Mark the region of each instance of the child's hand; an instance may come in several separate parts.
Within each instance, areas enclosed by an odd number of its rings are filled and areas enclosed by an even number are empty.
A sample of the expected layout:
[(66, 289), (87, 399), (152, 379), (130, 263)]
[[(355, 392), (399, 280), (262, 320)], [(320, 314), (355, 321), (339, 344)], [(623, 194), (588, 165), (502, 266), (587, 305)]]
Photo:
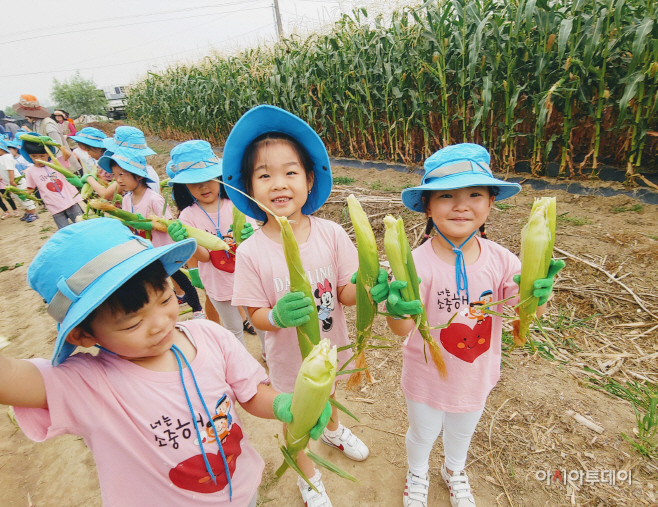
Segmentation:
[(247, 222), (243, 227), (241, 231), (241, 234), (242, 242), (252, 236), (255, 232), (251, 223)]
[[(551, 259), (548, 272), (546, 278), (535, 280), (533, 285), (534, 287), (533, 296), (539, 298), (538, 306), (543, 306), (548, 301), (553, 289), (555, 275), (565, 267), (565, 262), (562, 260), (557, 260)], [(518, 274), (513, 276), (513, 281), (518, 285), (520, 285), (520, 275)]]
[[(273, 411), (276, 418), (282, 422), (287, 423), (292, 423), (293, 417), (290, 411), (293, 394), (291, 393), (284, 393), (276, 396), (273, 403)], [(310, 431), (310, 437), (315, 440), (318, 440), (322, 434), (331, 416), (332, 409), (330, 403), (327, 402), (320, 417), (314, 427)]]
[(87, 183), (88, 178), (90, 177), (98, 182), (98, 177), (91, 174), (83, 174), (83, 175), (80, 179), (83, 183)]
[[(388, 296), (389, 291), (388, 274), (386, 270), (382, 268), (379, 268), (378, 276), (375, 285), (371, 288), (370, 293), (372, 297), (374, 302), (378, 304), (385, 300)], [(356, 284), (357, 280), (357, 276), (358, 272), (355, 272), (352, 276), (350, 280), (352, 284)]]
[(388, 296), (386, 303), (386, 309), (389, 314), (399, 317), (404, 317), (407, 315), (416, 315), (422, 313), (422, 305), (419, 300), (405, 301), (399, 291), (407, 286), (407, 282), (395, 280), (390, 284)]
[(187, 231), (184, 227), (180, 220), (176, 220), (169, 225), (167, 229), (167, 232), (171, 238), (174, 242), (178, 242), (184, 240), (188, 235)]
[(78, 188), (82, 188), (83, 184), (81, 180), (77, 176), (73, 176), (69, 178), (66, 178), (66, 181), (70, 183), (72, 185)]
[(309, 314), (313, 312), (313, 302), (311, 298), (305, 297), (302, 291), (288, 293), (278, 300), (271, 312), (272, 318), (276, 327), (283, 328), (297, 327), (304, 324), (310, 320)]
[(199, 275), (198, 270), (198, 268), (192, 268), (188, 270), (190, 276), (191, 284), (195, 287), (199, 289), (204, 289), (204, 287)]

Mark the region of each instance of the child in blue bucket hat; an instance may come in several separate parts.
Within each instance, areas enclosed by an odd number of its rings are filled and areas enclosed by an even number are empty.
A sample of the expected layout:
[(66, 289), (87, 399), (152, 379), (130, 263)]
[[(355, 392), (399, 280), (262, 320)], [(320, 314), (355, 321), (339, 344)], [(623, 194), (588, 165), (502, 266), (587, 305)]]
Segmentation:
[[(133, 151), (144, 157), (156, 154), (156, 152), (148, 147), (144, 133), (140, 129), (129, 126), (120, 126), (115, 129), (114, 137), (103, 140), (103, 143), (108, 152), (112, 153), (120, 149), (129, 150)], [(146, 168), (150, 181), (149, 186), (156, 192), (160, 193), (159, 178), (158, 174), (151, 165), (147, 164)]]
[[(198, 268), (191, 268), (189, 272), (194, 285), (199, 288), (204, 288), (210, 301), (220, 317), (224, 326), (235, 335), (238, 340), (246, 346), (244, 338), (244, 321), (237, 306), (231, 306), (234, 284), (234, 273), (236, 258), (236, 245), (233, 239), (233, 205), (220, 181), (222, 177), (222, 160), (215, 154), (207, 141), (191, 140), (180, 144), (171, 150), (171, 160), (166, 166), (171, 179), (167, 184), (172, 187), (172, 195), (180, 212), (178, 221), (170, 226), (169, 231), (171, 238), (177, 241), (185, 238), (186, 233), (182, 224), (189, 225), (216, 235), (225, 241), (230, 246), (231, 252), (219, 251), (213, 252), (199, 246), (193, 258), (198, 261)], [(249, 219), (241, 232), (243, 241), (254, 233), (255, 220)]]
[[(280, 395), (269, 385), (266, 372), (231, 334), (213, 322), (197, 320), (178, 323), (178, 305), (167, 279), (195, 252), (196, 242), (191, 239), (156, 248), (114, 219), (101, 218), (78, 223), (55, 233), (39, 251), (28, 269), (28, 283), (47, 303), (48, 312), (57, 322), (57, 336), (51, 362), (43, 359), (17, 360), (0, 356), (0, 404), (14, 405), (16, 418), (23, 432), (34, 441), (43, 441), (66, 433), (81, 436), (95, 457), (104, 506), (167, 505), (255, 506), (264, 463), (250, 444), (235, 404), (237, 400), (247, 412), (260, 417), (292, 421), (287, 402), (292, 395)], [(331, 412), (328, 404), (313, 433), (320, 434)], [(97, 355), (85, 353), (72, 354), (77, 346), (100, 348)]]
[(77, 143), (77, 147), (73, 149), (73, 154), (80, 162), (85, 172), (89, 172), (92, 168), (96, 167), (97, 176), (107, 183), (111, 182), (112, 178), (110, 174), (98, 168), (97, 162), (104, 154), (106, 150), (103, 142), (107, 137), (105, 133), (98, 129), (93, 127), (85, 127), (75, 135), (68, 137)]
[[(234, 288), (233, 305), (247, 306), (254, 326), (265, 331), (265, 346), (270, 375), (275, 389), (291, 393), (302, 359), (294, 328), (309, 320), (309, 314), (316, 311), (320, 319), (322, 338), (329, 338), (332, 344), (340, 348), (350, 343), (342, 305), (355, 305), (356, 293), (353, 276), (358, 267), (357, 251), (344, 229), (336, 223), (311, 216), (329, 197), (333, 184), (328, 154), (321, 139), (307, 123), (284, 109), (262, 104), (246, 112), (235, 125), (226, 142), (223, 154), (223, 175), (229, 197), (240, 211), (264, 223), (263, 227), (238, 249), (236, 263), (236, 283)], [(299, 246), (301, 260), (314, 292), (315, 300), (304, 297), (303, 292), (290, 292), (290, 283), (277, 221), (238, 190), (256, 199), (276, 215), (288, 217)], [(360, 462), (369, 456), (369, 448), (340, 421), (335, 410), (331, 421), (322, 436), (322, 442), (343, 452), (348, 457)], [(305, 454), (301, 453), (297, 464), (316, 487), (315, 492), (299, 477), (298, 484), (304, 502), (311, 507), (331, 505), (319, 473)], [(378, 302), (386, 298), (386, 272), (382, 270), (381, 282), (372, 289), (373, 298)], [(339, 368), (350, 359), (350, 353), (342, 350), (339, 354)]]
[[(495, 201), (509, 198), (521, 190), (520, 185), (494, 178), (489, 163), (489, 153), (483, 146), (466, 143), (449, 146), (436, 152), (425, 161), (425, 173), (420, 185), (402, 191), (402, 202), (410, 210), (427, 214), (428, 220), (424, 241), (412, 253), (421, 283), (420, 289), (430, 323), (447, 323), (454, 317), (449, 327), (430, 331), (441, 350), (447, 370), (447, 379), (441, 378), (433, 361), (426, 361), (424, 342), (410, 316), (421, 312), (421, 301), (405, 301), (400, 292), (407, 282), (397, 281), (391, 282), (387, 301), (388, 325), (395, 334), (408, 337), (404, 343), (401, 387), (406, 398), (409, 426), (406, 436), (408, 469), (403, 501), (404, 507), (427, 507), (429, 458), (434, 443), (443, 429), (444, 459), (440, 475), (451, 492), (450, 499), (452, 507), (474, 507), (475, 501), (464, 469), (471, 440), (489, 394), (500, 377), (502, 330), (502, 318), (483, 312), (482, 306), (518, 295), (518, 277), (522, 264), (513, 253), (496, 243), (475, 235), (478, 230), (484, 231), (484, 224)], [(547, 279), (535, 281), (535, 295), (541, 299), (538, 315), (542, 314), (553, 287), (553, 277), (565, 264), (561, 261), (552, 261)], [(433, 229), (438, 233), (427, 242)], [(502, 312), (501, 304), (494, 310)]]

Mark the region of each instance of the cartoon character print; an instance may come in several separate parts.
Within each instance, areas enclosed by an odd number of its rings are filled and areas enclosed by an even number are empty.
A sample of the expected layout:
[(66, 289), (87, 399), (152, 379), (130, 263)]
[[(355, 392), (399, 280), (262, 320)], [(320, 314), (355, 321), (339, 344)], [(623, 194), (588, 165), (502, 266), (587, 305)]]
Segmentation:
[(484, 308), (493, 301), (493, 292), (490, 290), (485, 290), (480, 296), (479, 300), (475, 302), (470, 303), (468, 307), (459, 314), (470, 319), (476, 319), (478, 324), (483, 322), (487, 315), (484, 311)]
[[(210, 448), (206, 447), (206, 457), (215, 477), (214, 483), (207, 471), (204, 459), (202, 454), (198, 454), (181, 462), (169, 472), (169, 477), (173, 484), (179, 488), (199, 493), (215, 493), (223, 490), (229, 484), (221, 454), (217, 448), (217, 438), (212, 424), (208, 422), (205, 426), (198, 425), (202, 436), (202, 444), (212, 444), (217, 451), (213, 453)], [(237, 459), (242, 452), (241, 445), (243, 433), (239, 425), (234, 424), (231, 412), (231, 399), (225, 394), (220, 397), (215, 407), (215, 414), (212, 419), (217, 430), (219, 439), (227, 462), (229, 473), (232, 479), (237, 465)], [(199, 446), (199, 441), (195, 438), (194, 444)]]
[(210, 260), (214, 267), (222, 271), (233, 273), (235, 269), (235, 253), (238, 245), (234, 241), (232, 232), (230, 229), (226, 236), (217, 233), (220, 238), (226, 243), (229, 248), (229, 251), (210, 251)]
[(329, 280), (325, 278), (324, 283), (318, 283), (314, 294), (315, 298), (319, 299), (320, 303), (317, 307), (318, 313), (318, 317), (322, 324), (322, 331), (327, 332), (333, 328), (333, 318), (329, 315), (335, 308), (335, 299), (332, 290), (332, 286)]
[(467, 309), (463, 310), (460, 315), (477, 321), (472, 329), (468, 324), (453, 322), (450, 326), (441, 330), (440, 341), (445, 350), (457, 358), (472, 364), (478, 357), (489, 350), (491, 344), (492, 324), (492, 317), (483, 311), (485, 306), (493, 301), (493, 294), (492, 290), (485, 290), (480, 296), (478, 301), (470, 303)]
[(46, 173), (48, 174), (39, 176), (42, 182), (47, 182), (46, 187), (49, 191), (54, 192), (61, 192), (64, 186), (62, 181), (58, 179), (57, 174), (53, 172), (52, 174), (48, 172)]

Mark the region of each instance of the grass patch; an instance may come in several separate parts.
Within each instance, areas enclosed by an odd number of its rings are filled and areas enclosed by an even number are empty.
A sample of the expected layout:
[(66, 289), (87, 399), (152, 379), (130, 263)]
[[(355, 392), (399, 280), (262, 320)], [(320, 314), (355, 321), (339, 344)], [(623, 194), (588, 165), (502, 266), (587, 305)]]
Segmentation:
[(639, 213), (643, 210), (643, 206), (639, 204), (635, 204), (635, 205), (629, 207), (621, 206), (614, 207), (612, 208), (612, 212), (616, 214), (626, 212), (634, 212)]
[(497, 209), (504, 211), (513, 207), (514, 207), (514, 205), (505, 203), (501, 203), (495, 202), (494, 204)]
[(562, 214), (557, 216), (557, 222), (563, 225), (567, 225), (580, 226), (593, 223), (590, 219), (586, 218), (582, 218), (573, 216), (569, 216), (568, 212)]
[(372, 190), (381, 190), (382, 188), (382, 184), (380, 180), (378, 180), (376, 181), (369, 184), (371, 185), (369, 185)]
[(40, 231), (40, 233), (44, 233), (50, 231), (52, 227), (53, 226), (49, 226), (47, 227), (43, 227)]
[(48, 236), (43, 236), (39, 238), (42, 239), (40, 240), (48, 239)]
[(333, 178), (333, 182), (334, 184), (343, 185), (351, 184), (355, 182), (355, 178), (348, 177), (342, 176), (338, 176)]
[(658, 236), (650, 235), (648, 235), (649, 238), (653, 240), (658, 240)]

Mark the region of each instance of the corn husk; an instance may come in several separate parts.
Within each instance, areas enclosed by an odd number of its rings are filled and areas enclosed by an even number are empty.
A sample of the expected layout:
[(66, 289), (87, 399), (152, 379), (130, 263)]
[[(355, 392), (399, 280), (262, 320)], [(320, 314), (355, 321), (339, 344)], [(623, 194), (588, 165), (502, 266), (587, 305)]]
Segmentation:
[[(275, 217), (279, 224), (281, 229), (281, 236), (284, 254), (289, 272), (290, 282), (290, 291), (295, 292), (300, 291), (304, 293), (305, 297), (309, 297), (312, 301), (315, 301), (310, 284), (302, 264), (298, 245), (290, 224), (286, 217)], [(310, 319), (308, 322), (296, 328), (299, 346), (303, 358), (305, 358), (316, 345), (320, 343), (320, 331), (318, 314), (316, 305), (313, 305), (313, 312), (309, 315)]]
[(519, 319), (513, 322), (513, 337), (515, 345), (524, 345), (532, 322), (536, 316), (538, 298), (533, 296), (535, 280), (546, 277), (549, 269), (555, 239), (556, 217), (556, 198), (545, 197), (535, 200), (528, 221), (521, 231), (521, 249), (520, 258), (522, 262), (519, 290), (520, 303), (518, 307)]
[(292, 467), (311, 487), (315, 488), (301, 471), (296, 463), (299, 453), (304, 452), (317, 464), (345, 478), (355, 481), (353, 477), (329, 462), (311, 452), (306, 448), (310, 438), (310, 431), (315, 425), (322, 413), (330, 396), (335, 380), (337, 360), (337, 349), (331, 346), (329, 339), (324, 339), (312, 348), (303, 361), (295, 382), (291, 407), (293, 421), (286, 426), (285, 439), (285, 445), (281, 446), (281, 450), (284, 456), (284, 462), (276, 472), (277, 477), (281, 477), (288, 467)]
[(421, 298), (417, 273), (409, 244), (404, 228), (404, 223), (402, 219), (396, 219), (389, 215), (383, 220), (386, 228), (384, 243), (386, 254), (396, 280), (407, 282), (407, 286), (400, 292), (405, 301), (420, 300), (422, 307), (422, 312), (418, 315), (413, 317), (420, 335), (429, 347), (431, 357), (442, 379), (447, 379), (447, 371), (440, 348), (430, 333), (430, 328), (423, 300)]
[[(88, 184), (90, 183), (85, 182), (80, 192), (81, 197), (85, 200), (89, 199), (94, 193), (93, 188)], [(82, 165), (84, 173), (89, 174), (96, 178), (97, 174), (97, 168), (96, 164), (92, 164), (92, 168), (90, 169), (88, 168), (86, 163), (81, 159), (80, 161)]]
[(233, 217), (232, 230), (233, 234), (233, 238), (235, 242), (238, 247), (242, 242), (242, 236), (241, 232), (246, 223), (246, 215), (239, 210), (236, 206), (233, 206), (232, 211)]
[[(57, 162), (57, 160), (52, 153), (49, 153), (52, 161), (50, 162), (46, 161), (42, 161), (43, 164), (60, 173), (66, 178), (72, 178), (76, 176), (76, 175), (66, 169)], [(46, 146), (46, 150), (49, 151), (47, 147)]]
[(6, 188), (6, 192), (12, 193), (16, 195), (22, 195), (26, 197), (26, 198), (39, 203), (42, 201), (32, 194), (21, 189), (8, 185)]
[(379, 259), (376, 240), (368, 219), (359, 202), (354, 195), (350, 195), (347, 200), (348, 207), (357, 242), (359, 265), (356, 284), (356, 323), (357, 335), (354, 350), (355, 368), (363, 371), (355, 371), (348, 380), (347, 387), (351, 389), (356, 388), (365, 374), (369, 384), (374, 381), (368, 368), (364, 350), (368, 347), (368, 340), (372, 338), (372, 325), (377, 312), (377, 304), (373, 301), (370, 291), (376, 283), (379, 271)]

